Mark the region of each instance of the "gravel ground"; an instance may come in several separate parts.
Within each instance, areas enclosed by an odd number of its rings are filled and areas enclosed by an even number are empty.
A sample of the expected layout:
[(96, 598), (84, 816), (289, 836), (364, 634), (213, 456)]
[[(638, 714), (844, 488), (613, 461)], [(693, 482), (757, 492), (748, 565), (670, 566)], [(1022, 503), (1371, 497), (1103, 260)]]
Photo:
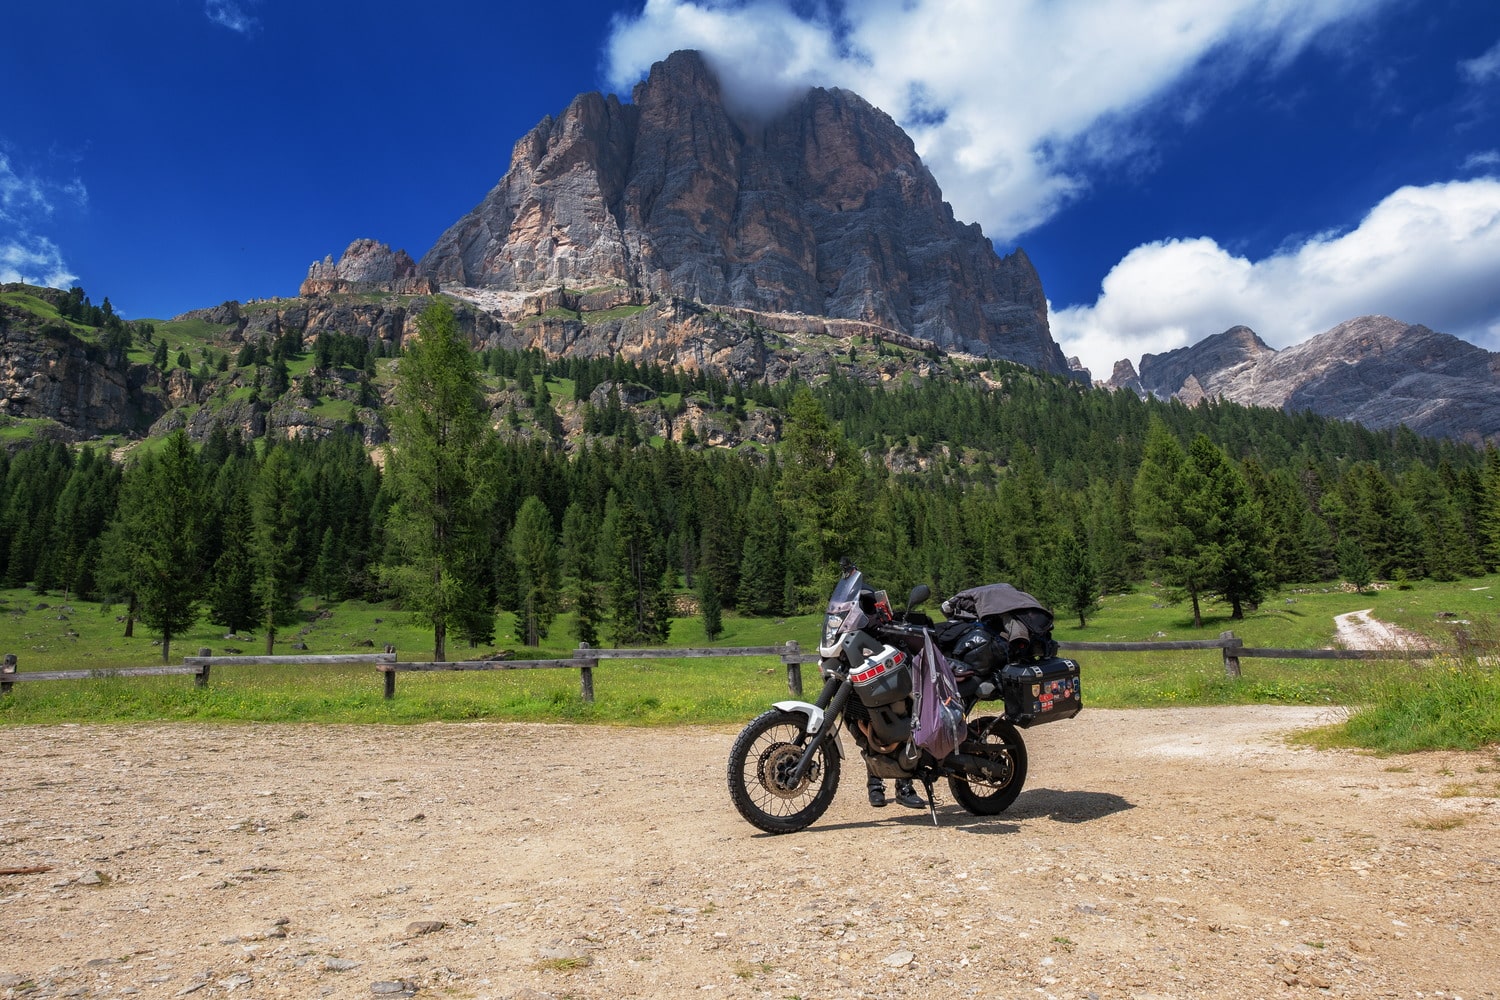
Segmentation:
[(939, 786), (938, 826), (923, 812), (867, 806), (856, 757), (829, 814), (807, 831), (779, 838), (757, 833), (731, 809), (723, 778), (733, 728), (626, 729), (508, 724), (438, 724), (401, 728), (277, 725), (8, 727), (0, 809), (0, 869), (48, 869), (0, 876), (0, 997), (598, 997), (989, 997), (1148, 998), (1313, 996), (1482, 998), (1500, 995), (1500, 751), (1385, 758), (1288, 746), (1286, 732), (1328, 720), (1315, 708), (1254, 707), (1084, 712), (1077, 718), (1026, 732), (1032, 764), (1026, 792), (1003, 816), (971, 817)]

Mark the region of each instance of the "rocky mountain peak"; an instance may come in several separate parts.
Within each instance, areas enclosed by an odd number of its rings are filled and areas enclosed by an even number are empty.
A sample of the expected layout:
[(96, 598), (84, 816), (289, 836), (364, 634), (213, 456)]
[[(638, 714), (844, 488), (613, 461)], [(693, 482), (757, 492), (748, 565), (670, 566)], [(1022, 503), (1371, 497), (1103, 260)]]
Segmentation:
[[(1212, 396), (1222, 394), (1222, 386), (1237, 373), (1275, 352), (1250, 328), (1239, 325), (1187, 347), (1177, 349), (1160, 355), (1146, 354), (1142, 356), (1139, 368), (1139, 383), (1158, 396), (1178, 395), (1191, 377), (1195, 380), (1197, 392)], [(1122, 388), (1112, 378), (1109, 385)]]
[(308, 273), (300, 288), (300, 295), (309, 296), (348, 292), (381, 291), (405, 294), (429, 294), (437, 290), (434, 281), (419, 274), (415, 262), (404, 250), (392, 251), (389, 246), (372, 239), (356, 239), (346, 249), (335, 264), (331, 256), (310, 265)]
[(1191, 403), (1205, 397), (1220, 397), (1242, 404), (1311, 411), (1320, 415), (1353, 420), (1375, 429), (1403, 423), (1422, 434), (1457, 438), (1477, 444), (1500, 442), (1500, 356), (1449, 335), (1387, 317), (1371, 315), (1352, 319), (1292, 347), (1275, 352), (1246, 327), (1236, 327), (1186, 348), (1142, 358), (1139, 377), (1132, 383), (1128, 360), (1117, 364), (1109, 385)]
[(695, 52), (677, 52), (655, 65), (628, 105), (599, 94), (580, 94), (558, 118), (546, 118), (515, 146), (509, 171), (475, 209), (448, 229), (418, 263), (418, 271), (445, 285), (503, 293), (617, 287), (771, 314), (854, 320), (951, 350), (1004, 358), (1063, 375), (1069, 367), (1050, 334), (1041, 280), (1022, 251), (1000, 258), (977, 225), (957, 223), (909, 138), (890, 117), (847, 90), (812, 89), (767, 122), (735, 118), (709, 65)]

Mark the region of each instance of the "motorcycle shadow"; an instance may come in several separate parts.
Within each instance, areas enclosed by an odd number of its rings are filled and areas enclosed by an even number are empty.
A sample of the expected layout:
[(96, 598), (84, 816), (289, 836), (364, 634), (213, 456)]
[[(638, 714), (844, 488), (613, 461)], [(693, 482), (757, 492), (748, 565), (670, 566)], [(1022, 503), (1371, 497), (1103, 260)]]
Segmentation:
[[(989, 835), (1016, 834), (1022, 829), (1017, 821), (1046, 818), (1063, 823), (1085, 823), (1136, 807), (1119, 794), (1087, 791), (1068, 791), (1040, 788), (1024, 791), (1009, 809), (997, 816), (976, 816), (956, 804), (939, 801), (936, 809), (939, 826), (962, 829), (968, 832)], [(879, 825), (932, 825), (931, 814), (926, 810), (880, 809), (866, 819), (844, 823), (818, 824), (820, 830), (857, 830)], [(768, 838), (778, 835), (758, 832), (757, 837)]]
[(1045, 788), (1035, 788), (1022, 792), (1014, 805), (1003, 815), (1016, 819), (1030, 819), (1046, 817), (1060, 823), (1085, 823), (1134, 808), (1134, 804), (1115, 793), (1087, 791), (1067, 791)]

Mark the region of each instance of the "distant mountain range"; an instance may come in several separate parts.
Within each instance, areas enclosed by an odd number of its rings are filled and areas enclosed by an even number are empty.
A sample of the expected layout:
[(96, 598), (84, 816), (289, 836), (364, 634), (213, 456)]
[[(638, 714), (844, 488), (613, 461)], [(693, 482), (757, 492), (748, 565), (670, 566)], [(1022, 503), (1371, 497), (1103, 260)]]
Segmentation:
[(1266, 345), (1250, 328), (1240, 326), (1163, 355), (1143, 355), (1138, 373), (1128, 360), (1117, 363), (1107, 386), (1165, 398), (1176, 397), (1191, 405), (1204, 397), (1219, 397), (1243, 404), (1311, 412), (1324, 416), (1352, 420), (1377, 430), (1404, 424), (1420, 434), (1458, 439), (1475, 444), (1500, 444), (1500, 356), (1449, 335), (1382, 316), (1367, 316), (1347, 321), (1300, 344), (1277, 351)]

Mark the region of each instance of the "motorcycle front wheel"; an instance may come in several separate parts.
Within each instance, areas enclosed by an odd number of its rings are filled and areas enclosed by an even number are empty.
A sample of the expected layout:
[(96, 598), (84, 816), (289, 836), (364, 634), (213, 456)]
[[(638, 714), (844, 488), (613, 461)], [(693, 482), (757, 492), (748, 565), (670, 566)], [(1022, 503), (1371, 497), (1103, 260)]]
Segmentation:
[(805, 774), (795, 784), (790, 780), (808, 741), (805, 715), (773, 708), (755, 719), (738, 736), (730, 752), (727, 773), (730, 795), (735, 807), (745, 820), (761, 830), (775, 834), (795, 832), (809, 826), (825, 812), (836, 793), (840, 772), (840, 761), (834, 736), (830, 735), (818, 748)]
[(971, 753), (1006, 765), (1004, 779), (994, 782), (954, 777), (948, 777), (949, 789), (958, 803), (973, 815), (997, 815), (1012, 805), (1020, 793), (1027, 773), (1027, 757), (1024, 743), (1014, 725), (998, 717), (982, 717), (968, 721), (969, 735), (960, 749), (965, 753)]

